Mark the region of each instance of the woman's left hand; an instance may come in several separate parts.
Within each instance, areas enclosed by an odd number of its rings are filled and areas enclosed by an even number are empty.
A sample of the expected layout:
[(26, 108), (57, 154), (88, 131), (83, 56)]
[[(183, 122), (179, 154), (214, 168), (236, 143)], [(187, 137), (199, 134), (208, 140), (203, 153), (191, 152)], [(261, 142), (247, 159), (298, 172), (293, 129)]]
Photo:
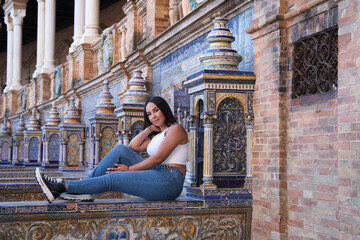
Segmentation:
[(124, 164), (115, 164), (116, 167), (111, 168), (107, 168), (108, 172), (107, 170), (107, 173), (118, 172), (122, 172), (129, 171), (129, 166), (128, 166)]

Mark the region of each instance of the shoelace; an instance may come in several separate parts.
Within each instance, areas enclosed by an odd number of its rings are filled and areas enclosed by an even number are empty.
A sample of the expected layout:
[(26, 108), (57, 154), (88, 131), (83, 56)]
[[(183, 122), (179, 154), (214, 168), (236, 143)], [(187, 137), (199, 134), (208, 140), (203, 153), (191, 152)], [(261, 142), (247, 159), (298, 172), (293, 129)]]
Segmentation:
[(60, 178), (56, 178), (56, 179), (46, 176), (48, 175), (42, 174), (43, 178), (48, 181), (52, 183), (63, 183), (64, 180)]

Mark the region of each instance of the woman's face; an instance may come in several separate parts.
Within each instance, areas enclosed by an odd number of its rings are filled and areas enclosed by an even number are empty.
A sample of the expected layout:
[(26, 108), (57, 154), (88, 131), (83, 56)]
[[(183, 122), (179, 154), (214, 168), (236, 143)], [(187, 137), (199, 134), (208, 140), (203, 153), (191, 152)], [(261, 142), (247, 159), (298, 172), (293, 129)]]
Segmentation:
[(158, 127), (162, 129), (162, 128), (167, 127), (165, 123), (165, 118), (162, 112), (158, 107), (157, 105), (152, 102), (149, 102), (146, 107), (146, 112), (150, 122)]

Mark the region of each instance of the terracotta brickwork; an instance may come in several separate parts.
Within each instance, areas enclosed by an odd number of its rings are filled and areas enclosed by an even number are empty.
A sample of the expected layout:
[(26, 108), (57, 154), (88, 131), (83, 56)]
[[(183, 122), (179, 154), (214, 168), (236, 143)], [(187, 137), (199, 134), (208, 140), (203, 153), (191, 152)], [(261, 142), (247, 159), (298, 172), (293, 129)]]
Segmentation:
[(360, 142), (360, 66), (360, 2), (357, 0), (339, 1), (339, 63), (338, 67), (339, 71), (338, 110), (338, 188), (339, 221), (340, 239), (345, 240), (360, 240)]
[[(360, 218), (359, 174), (360, 164), (359, 121), (360, 101), (359, 97), (360, 84), (355, 80), (359, 78), (360, 40), (360, 4), (357, 0), (343, 1), (254, 1), (254, 21), (248, 30), (254, 41), (254, 71), (257, 78), (254, 102), (255, 123), (254, 127), (253, 192), (253, 214), (252, 239), (360, 239)], [(293, 45), (296, 40), (338, 25), (338, 90), (293, 99), (292, 86)]]

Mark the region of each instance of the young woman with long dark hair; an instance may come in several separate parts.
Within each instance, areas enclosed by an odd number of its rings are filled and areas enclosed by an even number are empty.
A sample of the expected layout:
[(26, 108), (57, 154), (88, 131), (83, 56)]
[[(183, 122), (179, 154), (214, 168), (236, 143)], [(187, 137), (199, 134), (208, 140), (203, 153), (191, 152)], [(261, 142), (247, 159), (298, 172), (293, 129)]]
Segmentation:
[[(64, 192), (71, 194), (96, 194), (111, 191), (116, 191), (125, 193), (143, 198), (147, 200), (169, 200), (176, 199), (182, 192), (184, 179), (186, 171), (187, 145), (188, 140), (186, 131), (181, 125), (177, 124), (169, 106), (163, 98), (159, 97), (152, 97), (146, 102), (144, 110), (144, 130), (131, 140), (129, 146), (121, 145), (115, 146), (100, 162), (89, 175), (87, 179), (67, 181), (56, 181), (41, 173), (39, 167), (35, 171), (35, 176), (43, 191), (47, 199), (50, 203), (60, 196)], [(149, 158), (143, 159), (137, 152), (147, 151)]]

